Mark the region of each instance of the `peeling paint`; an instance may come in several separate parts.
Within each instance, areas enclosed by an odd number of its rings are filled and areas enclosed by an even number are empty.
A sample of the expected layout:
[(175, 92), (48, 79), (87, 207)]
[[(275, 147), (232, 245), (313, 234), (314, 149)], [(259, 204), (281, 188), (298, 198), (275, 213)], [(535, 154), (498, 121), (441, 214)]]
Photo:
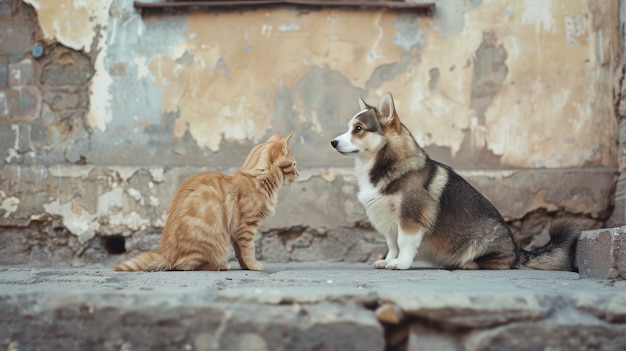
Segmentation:
[(129, 188), (127, 189), (126, 190), (127, 194), (136, 201), (142, 206), (144, 205), (144, 201), (143, 196), (142, 196), (140, 191), (134, 188)]
[(39, 23), (46, 39), (53, 39), (72, 49), (84, 51), (88, 53), (92, 49), (96, 28), (106, 26), (108, 18), (108, 11), (112, 0), (85, 0), (63, 1), (29, 0), (22, 0), (26, 3), (30, 4), (37, 10)]
[(473, 178), (478, 177), (485, 177), (493, 179), (499, 181), (505, 178), (511, 177), (511, 176), (515, 175), (515, 171), (511, 170), (464, 170), (456, 172), (465, 177)]
[(551, 0), (524, 0), (524, 10), (521, 17), (523, 24), (535, 26), (534, 27), (537, 34), (542, 31), (551, 32), (555, 32), (555, 21), (552, 12), (552, 7), (553, 5)]
[(539, 209), (544, 208), (546, 211), (551, 212), (558, 210), (558, 209), (557, 205), (545, 199), (547, 192), (544, 188), (535, 193), (533, 197), (532, 202), (531, 208), (535, 209)]
[(147, 60), (146, 57), (139, 57), (134, 59), (134, 61), (137, 67), (137, 74), (136, 79), (138, 80), (143, 79), (149, 76), (150, 75), (150, 71), (147, 64)]
[(287, 31), (300, 30), (301, 28), (299, 24), (294, 22), (290, 23), (284, 23), (278, 24), (277, 28), (278, 28), (279, 31)]
[(109, 214), (111, 210), (116, 208), (121, 209), (123, 206), (123, 198), (124, 188), (118, 187), (102, 194), (98, 197), (97, 204), (97, 215), (104, 215)]
[[(376, 101), (387, 91), (392, 91), (401, 116), (420, 144), (449, 147), (452, 158), (458, 153), (465, 138), (465, 130), (470, 130), (474, 147), (485, 148), (501, 158), (501, 164), (519, 167), (574, 167), (586, 162), (608, 166), (615, 165), (614, 141), (616, 137), (616, 125), (611, 108), (604, 105), (611, 99), (611, 80), (607, 78), (609, 66), (601, 57), (610, 57), (611, 46), (597, 36), (588, 36), (571, 45), (567, 35), (565, 19), (570, 14), (591, 13), (586, 1), (559, 2), (558, 7), (551, 1), (534, 1), (491, 1), (488, 6), (479, 6), (464, 14), (465, 27), (458, 33), (445, 37), (427, 26), (421, 25), (425, 39), (420, 62), (412, 63), (406, 67), (405, 71), (370, 93), (369, 100)], [(493, 33), (494, 46), (501, 46), (507, 52), (505, 63), (508, 70), (506, 77), (490, 102), (477, 114), (471, 107), (474, 101), (469, 94), (474, 71), (471, 62), (485, 32)], [(617, 12), (617, 3), (607, 3), (602, 12), (592, 16), (608, 16)], [(431, 90), (429, 70), (439, 68), (440, 75), (436, 86)], [(547, 57), (543, 51), (548, 49), (560, 55)], [(611, 32), (612, 21), (605, 21), (606, 32)], [(527, 35), (529, 26), (540, 32)], [(574, 57), (583, 59), (567, 60)]]
[[(142, 217), (125, 199), (123, 194), (127, 194), (128, 198), (137, 202), (138, 208), (142, 208), (145, 203), (144, 197), (138, 189), (131, 187), (125, 189), (113, 183), (113, 189), (98, 195), (95, 213), (90, 213), (76, 198), (62, 204), (58, 198), (42, 205), (44, 209), (48, 214), (60, 216), (65, 227), (83, 243), (92, 238), (104, 226), (110, 228), (126, 228), (132, 230), (140, 230), (152, 225), (164, 225), (164, 215), (156, 218)], [(160, 205), (159, 199), (150, 194), (149, 201), (150, 206), (155, 207)], [(65, 176), (73, 172), (69, 171), (61, 173)], [(132, 176), (131, 172), (122, 173)]]
[(106, 67), (104, 62), (107, 52), (107, 46), (102, 45), (94, 63), (95, 73), (92, 79), (90, 94), (90, 109), (87, 120), (92, 128), (97, 128), (104, 132), (107, 128), (107, 125), (113, 118), (110, 106), (110, 102), (112, 98), (109, 89), (113, 81), (113, 80)]
[(79, 178), (83, 179), (87, 177), (92, 170), (93, 170), (94, 166), (90, 166), (60, 165), (56, 165), (47, 167), (47, 171), (50, 176), (60, 178)]
[(105, 67), (104, 60), (107, 54), (107, 47), (99, 36), (103, 34), (107, 26), (109, 18), (109, 10), (112, 0), (96, 0), (92, 1), (80, 0), (68, 2), (62, 2), (38, 0), (24, 0), (37, 10), (39, 22), (46, 39), (52, 39), (72, 49), (92, 53), (92, 49), (96, 51), (95, 68), (95, 74), (92, 79), (90, 92), (91, 96), (90, 110), (88, 120), (90, 126), (105, 131), (107, 123), (112, 120), (110, 105), (111, 96), (108, 90), (113, 80)]
[(164, 179), (165, 169), (161, 167), (162, 168), (152, 168), (148, 169), (149, 172), (152, 178), (152, 181), (158, 183), (164, 182), (163, 181)]
[[(526, 0), (482, 2), (440, 3), (433, 17), (411, 15), (394, 11), (359, 11), (325, 10), (304, 13), (290, 9), (280, 9), (216, 13), (197, 11), (172, 16), (140, 15), (128, 4), (101, 0), (63, 5), (77, 8), (78, 22), (84, 23), (85, 12), (93, 15), (89, 32), (71, 34), (81, 38), (85, 50), (99, 49), (101, 53), (95, 56), (96, 73), (92, 81), (89, 126), (103, 132), (108, 128), (121, 128), (127, 106), (144, 124), (121, 134), (139, 144), (152, 137), (144, 131), (149, 128), (163, 128), (159, 136), (174, 136), (177, 142), (189, 135), (202, 151), (218, 151), (224, 142), (257, 142), (278, 126), (274, 99), (279, 92), (292, 86), (315, 67), (325, 67), (345, 78), (352, 87), (363, 88), (375, 72), (394, 73), (380, 76), (367, 87), (368, 98), (374, 100), (386, 91), (393, 92), (409, 127), (422, 145), (448, 148), (454, 159), (468, 137), (478, 152), (493, 153), (505, 166), (526, 167), (571, 167), (581, 160), (607, 165), (611, 156), (598, 159), (596, 150), (607, 148), (600, 140), (613, 132), (609, 129), (604, 135), (582, 144), (583, 153), (566, 150), (567, 155), (560, 157), (555, 148), (531, 147), (535, 140), (523, 135), (531, 132), (525, 124), (505, 125), (496, 119), (516, 120), (519, 115), (534, 115), (553, 124), (564, 124), (564, 116), (575, 110), (569, 132), (589, 127), (585, 120), (593, 120), (594, 125), (604, 125), (601, 100), (612, 96), (598, 86), (600, 80), (612, 78), (602, 64), (609, 56), (612, 28), (609, 13), (616, 13), (616, 4), (584, 1), (534, 1)], [(494, 41), (507, 52), (506, 65), (510, 71), (504, 86), (495, 90), (497, 97), (477, 111), (467, 93), (473, 78), (473, 60), (485, 32), (494, 33)], [(69, 14), (56, 15), (60, 7), (36, 0), (28, 0), (36, 8), (46, 35), (72, 47), (68, 32), (49, 23), (72, 23)], [(548, 116), (543, 105), (519, 107), (515, 97), (532, 96), (533, 103), (538, 95), (549, 96), (542, 101), (568, 96), (565, 106), (568, 113), (557, 111), (554, 117)], [(318, 122), (311, 111), (298, 112), (313, 134), (323, 134), (326, 128), (317, 110)], [(109, 72), (113, 63), (127, 64), (129, 77), (112, 84)], [(546, 50), (559, 51), (562, 46), (572, 46), (561, 68), (554, 66), (559, 60), (546, 56)], [(173, 132), (153, 111), (157, 110), (174, 115), (175, 123)], [(131, 80), (133, 85), (155, 88), (133, 97), (129, 91), (123, 91)], [(586, 69), (589, 74), (577, 76), (580, 82), (571, 82), (559, 76), (563, 72), (580, 72)], [(564, 144), (565, 135), (543, 135), (544, 144)], [(520, 155), (531, 153), (549, 161), (523, 160)], [(564, 81), (565, 93), (547, 85), (555, 81)], [(143, 116), (137, 111), (144, 100), (152, 111)], [(113, 112), (108, 105), (112, 89), (117, 107)], [(591, 90), (587, 101), (581, 93), (587, 86)], [(6, 153), (14, 162), (19, 152)], [(506, 105), (497, 98), (506, 93)], [(160, 38), (165, 29), (174, 34)], [(309, 99), (311, 92), (302, 92), (303, 99)], [(532, 78), (546, 77), (537, 85)], [(588, 63), (570, 58), (590, 58)], [(185, 148), (187, 158), (195, 153)], [(523, 131), (516, 137), (510, 130)], [(107, 132), (96, 140), (107, 139)], [(97, 37), (106, 34), (106, 40)]]
[[(392, 22), (396, 15), (389, 12), (356, 12), (323, 10), (318, 13), (300, 16), (298, 12), (284, 9), (247, 11), (245, 21), (234, 20), (232, 15), (227, 16), (192, 12), (187, 19), (187, 37), (182, 49), (194, 57), (194, 63), (180, 65), (176, 64), (176, 51), (169, 56), (159, 56), (151, 58), (148, 65), (156, 84), (164, 88), (162, 110), (179, 112), (174, 135), (180, 139), (188, 130), (201, 148), (217, 151), (222, 140), (230, 141), (250, 139), (257, 143), (272, 128), (272, 119), (274, 115), (272, 95), (278, 90), (292, 85), (314, 65), (326, 65), (334, 70), (341, 71), (354, 85), (363, 86), (376, 67), (395, 62), (404, 50), (387, 39), (397, 32)], [(298, 23), (300, 30), (276, 31), (271, 28), (278, 28), (286, 23)], [(228, 76), (216, 66), (221, 62), (230, 68)], [(360, 25), (368, 20), (374, 23), (374, 27)], [(374, 56), (363, 55), (367, 52), (376, 52)], [(248, 43), (255, 43), (250, 52)], [(355, 38), (355, 28), (360, 28)]]
[(8, 156), (4, 159), (6, 163), (11, 163), (14, 159), (18, 159), (19, 158), (18, 151), (19, 149), (20, 131), (19, 125), (11, 125), (11, 129), (15, 134), (15, 139), (14, 146), (11, 148), (7, 149)]
[(138, 167), (120, 166), (116, 166), (112, 167), (108, 167), (109, 170), (119, 175), (120, 178), (125, 182), (138, 172), (139, 168)]
[(114, 227), (122, 227), (127, 228), (133, 230), (142, 230), (150, 225), (150, 220), (146, 218), (143, 218), (137, 213), (133, 211), (128, 214), (124, 214), (120, 212), (110, 215), (107, 218), (109, 226)]
[(589, 39), (589, 27), (587, 21), (587, 17), (582, 15), (575, 16), (565, 16), (565, 23), (567, 43), (571, 45), (580, 45), (587, 44)]
[[(12, 214), (16, 212), (19, 207), (21, 201), (18, 197), (10, 196), (12, 197), (8, 197), (4, 198), (0, 204), (0, 210), (4, 211), (3, 218), (7, 218)], [(0, 193), (0, 197), (4, 197), (4, 193)]]
[(150, 195), (149, 198), (149, 205), (153, 207), (158, 207), (160, 204), (160, 199), (152, 195)]
[(75, 235), (82, 244), (92, 238), (100, 225), (96, 220), (98, 214), (90, 214), (80, 206), (77, 211), (73, 209), (72, 202), (68, 202), (64, 204), (59, 203), (59, 201), (54, 201), (42, 205), (46, 212), (52, 215), (57, 215), (61, 217), (64, 227), (70, 232)]
[(414, 16), (400, 16), (392, 22), (396, 28), (396, 33), (391, 40), (397, 45), (403, 48), (406, 52), (410, 52), (413, 48), (420, 49), (422, 48), (424, 40), (424, 34), (419, 25), (419, 18)]
[[(75, 33), (85, 47), (101, 50), (94, 58), (95, 74), (92, 80), (88, 125), (98, 131), (91, 142), (108, 140), (116, 133), (114, 148), (124, 153), (125, 142), (140, 150), (147, 143), (159, 146), (145, 157), (151, 163), (166, 148), (174, 149), (167, 161), (179, 156), (188, 160), (202, 153), (209, 158), (218, 153), (224, 144), (259, 142), (272, 130), (285, 127), (283, 120), (296, 119), (316, 138), (328, 137), (328, 116), (321, 116), (322, 109), (309, 101), (316, 94), (311, 90), (297, 92), (302, 103), (296, 103), (293, 116), (281, 116), (275, 105), (281, 92), (295, 87), (301, 79), (321, 68), (345, 78), (345, 89), (365, 89), (368, 101), (375, 102), (385, 91), (393, 92), (404, 122), (421, 145), (446, 148), (454, 161), (462, 147), (471, 147), (460, 155), (485, 153), (505, 167), (574, 167), (584, 163), (611, 167), (614, 156), (608, 143), (616, 134), (611, 112), (605, 113), (605, 105), (611, 105), (611, 72), (606, 60), (610, 59), (615, 28), (610, 16), (618, 11), (618, 4), (593, 1), (496, 0), (489, 2), (441, 2), (432, 17), (389, 11), (349, 11), (330, 9), (304, 13), (291, 9), (280, 8), (218, 13), (197, 11), (171, 16), (138, 13), (128, 4), (102, 0), (68, 5), (83, 9), (77, 12), (82, 24), (85, 13), (95, 14), (89, 32)], [(72, 45), (65, 31), (46, 22), (71, 22), (67, 14), (57, 17), (58, 8), (39, 0), (29, 0), (37, 9), (47, 36)], [(499, 65), (508, 69), (505, 80), (493, 79), (494, 72), (486, 70), (478, 83), (480, 89), (495, 83), (485, 98), (474, 94), (477, 67), (491, 67), (497, 53), (505, 53)], [(491, 33), (494, 50), (479, 56), (485, 33)], [(111, 77), (109, 72), (117, 64), (126, 67), (128, 75)], [(5, 154), (13, 163), (21, 157), (15, 149)], [(142, 122), (125, 131), (128, 117)], [(591, 126), (602, 126), (597, 133), (585, 133)], [(326, 111), (337, 110), (337, 106), (329, 106)], [(554, 145), (573, 145), (561, 149)]]
[[(568, 167), (591, 161), (598, 164), (613, 165), (615, 157), (612, 145), (616, 137), (617, 129), (613, 115), (607, 111), (603, 105), (611, 95), (612, 83), (604, 77), (604, 62), (600, 60), (595, 51), (598, 45), (602, 47), (600, 51), (611, 50), (609, 46), (596, 42), (597, 37), (590, 37), (588, 45), (569, 45), (564, 22), (557, 22), (550, 33), (544, 33), (541, 40), (545, 42), (542, 46), (552, 43), (558, 47), (559, 57), (581, 57), (586, 59), (567, 61), (560, 59), (545, 60), (540, 50), (526, 50), (522, 52), (510, 51), (506, 62), (510, 72), (486, 113), (487, 145), (496, 155), (502, 155), (502, 162), (527, 167)], [(552, 17), (565, 18), (565, 13), (580, 12), (586, 3), (566, 2), (561, 6), (552, 8)], [(530, 49), (538, 38), (531, 36), (517, 36), (515, 44)], [(511, 45), (511, 37), (502, 37), (504, 47)], [(516, 23), (511, 23), (508, 30), (520, 31)], [(606, 151), (601, 153), (595, 152), (597, 147)], [(607, 7), (606, 14), (615, 13)]]

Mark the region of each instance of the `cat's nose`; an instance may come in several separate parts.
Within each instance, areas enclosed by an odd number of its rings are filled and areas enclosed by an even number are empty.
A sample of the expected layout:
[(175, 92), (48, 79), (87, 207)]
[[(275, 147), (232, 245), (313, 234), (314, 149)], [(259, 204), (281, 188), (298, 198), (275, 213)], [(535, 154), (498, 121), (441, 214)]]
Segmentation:
[(332, 147), (335, 148), (336, 148), (337, 144), (338, 144), (338, 140), (334, 139), (336, 140), (332, 140), (331, 143)]

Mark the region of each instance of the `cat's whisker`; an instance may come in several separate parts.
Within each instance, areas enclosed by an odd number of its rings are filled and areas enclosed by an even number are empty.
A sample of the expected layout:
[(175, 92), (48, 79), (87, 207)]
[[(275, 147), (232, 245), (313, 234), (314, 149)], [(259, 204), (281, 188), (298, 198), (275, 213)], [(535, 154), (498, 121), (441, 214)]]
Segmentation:
[(297, 184), (297, 182), (292, 182), (290, 186), (291, 189), (290, 190), (292, 199), (296, 202), (299, 202), (300, 200), (300, 196), (299, 188)]
[(288, 183), (290, 184), (285, 184), (285, 188), (287, 189), (288, 188), (289, 195), (288, 195), (290, 199), (294, 200), (293, 199), (293, 191), (292, 186), (293, 188), (293, 183), (291, 182)]

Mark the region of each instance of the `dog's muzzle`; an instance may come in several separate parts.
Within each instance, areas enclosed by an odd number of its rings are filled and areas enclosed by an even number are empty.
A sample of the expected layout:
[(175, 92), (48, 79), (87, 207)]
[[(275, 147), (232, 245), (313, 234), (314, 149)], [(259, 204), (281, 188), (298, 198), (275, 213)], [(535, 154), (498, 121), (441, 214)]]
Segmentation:
[(337, 151), (343, 155), (354, 154), (358, 153), (358, 150), (345, 151), (341, 149), (340, 142), (340, 140), (339, 139), (335, 139), (331, 141), (331, 146)]

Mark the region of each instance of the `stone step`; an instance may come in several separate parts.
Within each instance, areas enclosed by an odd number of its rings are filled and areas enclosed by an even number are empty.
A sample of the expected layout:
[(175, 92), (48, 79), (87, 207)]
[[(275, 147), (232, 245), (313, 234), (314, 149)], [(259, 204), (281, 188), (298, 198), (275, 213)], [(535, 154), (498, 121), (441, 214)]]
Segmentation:
[(577, 252), (577, 263), (581, 276), (586, 278), (605, 279), (626, 279), (626, 226), (616, 228), (602, 229), (583, 232), (580, 237)]
[(268, 263), (264, 272), (253, 272), (236, 269), (219, 272), (197, 272), (117, 273), (108, 267), (60, 268), (0, 267), (0, 345), (9, 350), (53, 349), (72, 350), (388, 350), (488, 350), (585, 349), (626, 350), (626, 281), (599, 281), (581, 278), (578, 273), (522, 270), (498, 271), (451, 271), (419, 268), (403, 271), (377, 270), (366, 264), (326, 263)]

